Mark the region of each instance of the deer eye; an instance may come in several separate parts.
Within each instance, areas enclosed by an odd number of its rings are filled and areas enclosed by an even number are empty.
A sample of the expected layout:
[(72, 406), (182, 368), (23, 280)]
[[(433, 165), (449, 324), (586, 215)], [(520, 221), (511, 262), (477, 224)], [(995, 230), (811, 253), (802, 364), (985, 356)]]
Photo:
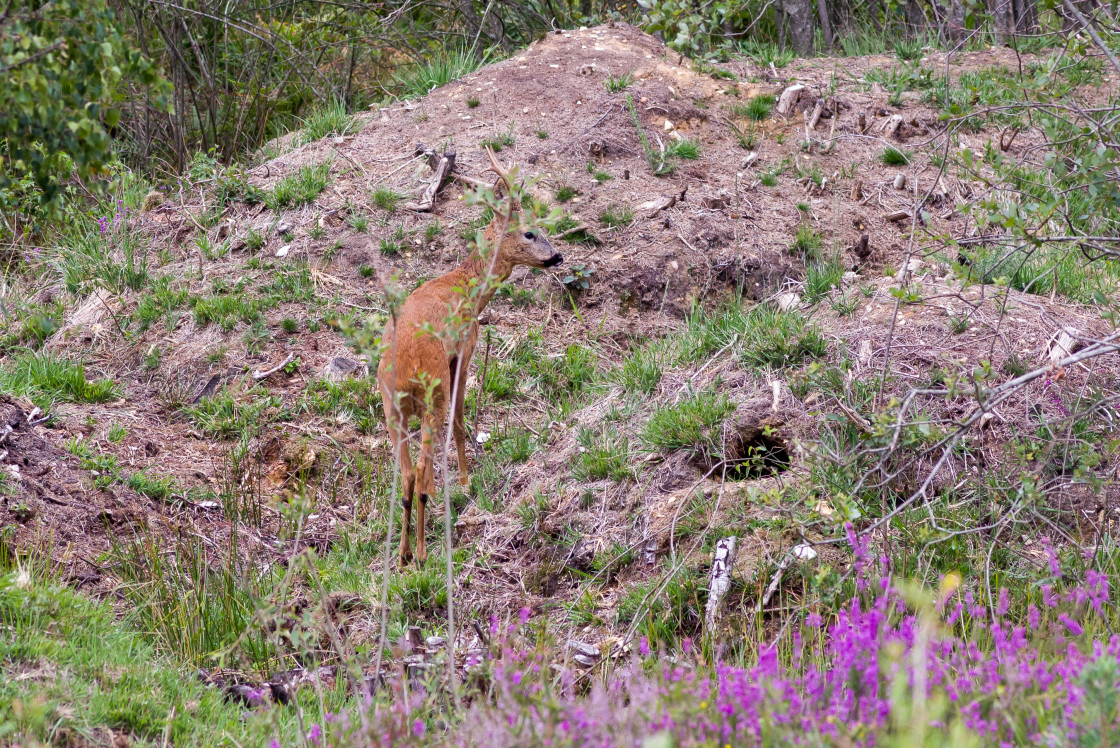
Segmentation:
[(524, 238), (531, 241), (535, 239), (536, 238), (534, 233), (532, 232), (527, 232), (524, 234)]

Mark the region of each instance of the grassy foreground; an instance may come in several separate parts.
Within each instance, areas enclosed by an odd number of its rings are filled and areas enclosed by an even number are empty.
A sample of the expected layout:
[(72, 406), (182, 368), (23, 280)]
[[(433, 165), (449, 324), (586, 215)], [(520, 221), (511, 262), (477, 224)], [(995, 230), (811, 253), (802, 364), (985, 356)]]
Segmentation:
[(233, 703), (117, 621), (109, 607), (19, 570), (0, 578), (0, 667), (0, 738), (16, 745), (372, 745), (603, 746), (845, 745), (952, 746), (1006, 745), (1109, 746), (1120, 734), (1120, 638), (1108, 634), (1114, 624), (1107, 576), (1089, 570), (1084, 580), (1063, 584), (1057, 554), (1048, 549), (1053, 575), (1023, 611), (1013, 610), (1006, 589), (984, 602), (959, 589), (960, 578), (950, 574), (933, 592), (893, 579), (868, 558), (867, 545), (853, 533), (856, 593), (828, 622), (812, 611), (793, 624), (792, 634), (745, 662), (735, 655), (717, 657), (718, 643), (684, 640), (677, 652), (653, 652), (644, 636), (633, 647), (602, 653), (614, 660), (595, 678), (566, 658), (542, 621), (523, 609), (519, 622), (504, 625), (491, 618), (489, 651), (469, 655), (458, 686), (450, 691), (438, 665), (425, 680), (396, 675), (374, 695), (304, 687), (293, 705)]

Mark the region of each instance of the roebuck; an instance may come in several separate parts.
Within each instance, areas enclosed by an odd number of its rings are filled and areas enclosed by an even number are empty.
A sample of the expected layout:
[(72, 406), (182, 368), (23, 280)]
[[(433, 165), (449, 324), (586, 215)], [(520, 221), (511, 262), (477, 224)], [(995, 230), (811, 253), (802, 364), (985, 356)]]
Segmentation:
[[(478, 318), (500, 283), (508, 278), (516, 266), (553, 267), (564, 260), (540, 231), (524, 225), (509, 174), (488, 148), (490, 170), (496, 174), (495, 195), (499, 184), (505, 185), (505, 210), (497, 210), (485, 233), (485, 257), (476, 247), (462, 264), (447, 274), (423, 284), (408, 296), (395, 315), (387, 322), (382, 338), (387, 344), (380, 361), (378, 375), (390, 439), (399, 457), (403, 488), (403, 513), (399, 557), (402, 567), (413, 558), (409, 539), (413, 496), (418, 493), (415, 559), (422, 564), (426, 558), (425, 527), (426, 502), (434, 493), (434, 448), (444, 430), (449, 406), (454, 403), (453, 433), (457, 452), (460, 484), (468, 484), (464, 421), (465, 382), (478, 335)], [(414, 414), (420, 418), (421, 436), (418, 463), (414, 471), (408, 443), (409, 421)]]

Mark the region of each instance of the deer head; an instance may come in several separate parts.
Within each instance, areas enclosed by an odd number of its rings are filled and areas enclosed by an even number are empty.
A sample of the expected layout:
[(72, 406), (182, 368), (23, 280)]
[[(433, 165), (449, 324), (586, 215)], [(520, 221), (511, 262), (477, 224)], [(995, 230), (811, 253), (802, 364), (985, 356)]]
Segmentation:
[(487, 147), (490, 163), (487, 170), (495, 173), (498, 177), (493, 188), (497, 196), (499, 185), (504, 186), (508, 206), (505, 214), (496, 213), (486, 232), (486, 238), (492, 242), (499, 239), (497, 235), (503, 223), (506, 227), (505, 235), (501, 237), (498, 243), (498, 259), (511, 268), (517, 265), (526, 265), (532, 267), (552, 267), (560, 264), (563, 260), (563, 256), (556, 252), (542, 231), (522, 222), (520, 202), (514, 197), (513, 183), (509, 172), (498, 161), (492, 149)]

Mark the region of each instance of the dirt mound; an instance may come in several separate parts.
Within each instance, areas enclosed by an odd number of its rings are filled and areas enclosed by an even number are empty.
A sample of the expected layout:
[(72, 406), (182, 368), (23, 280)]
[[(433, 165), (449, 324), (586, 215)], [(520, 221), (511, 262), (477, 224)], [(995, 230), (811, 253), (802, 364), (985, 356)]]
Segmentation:
[[(854, 359), (847, 385), (882, 371), (891, 339), (888, 397), (940, 367), (949, 374), (989, 360), (997, 371), (1014, 355), (1038, 365), (1064, 330), (1092, 338), (1100, 320), (1061, 300), (956, 283), (934, 237), (975, 229), (956, 207), (982, 191), (983, 164), (972, 179), (945, 175), (922, 151), (940, 130), (937, 112), (910, 95), (896, 97), (859, 76), (888, 60), (815, 60), (796, 64), (781, 81), (767, 68), (736, 60), (737, 80), (713, 77), (632, 26), (617, 24), (549, 34), (515, 56), (412, 100), (360, 116), (358, 132), (301, 145), (295, 136), (273, 146), (286, 151), (249, 172), (250, 185), (272, 196), (318, 167), (326, 169), (325, 187), (299, 207), (215, 203), (211, 184), (193, 186), (136, 221), (162, 255), (168, 313), (125, 337), (113, 322), (139, 314), (140, 293), (89, 301), (50, 346), (83, 351), (122, 384), (125, 396), (116, 404), (60, 408), (58, 429), (26, 426), (28, 411), (9, 404), (9, 464), (28, 455), (20, 479), (37, 502), (36, 520), (18, 520), (16, 500), (6, 500), (24, 543), (55, 533), (95, 554), (109, 547), (105, 527), (122, 527), (142, 516), (150, 531), (222, 540), (232, 526), (222, 495), (251, 501), (262, 517), (246, 535), (267, 554), (279, 553), (285, 502), (310, 495), (316, 503), (299, 541), (326, 550), (344, 522), (380, 520), (370, 494), (387, 495), (391, 470), (374, 391), (334, 323), (386, 314), (381, 282), (395, 274), (407, 288), (449, 270), (463, 258), (479, 212), (460, 199), (470, 181), (485, 179), (483, 141), (498, 145), (540, 202), (568, 213), (552, 236), (566, 263), (554, 272), (518, 271), (488, 309), (490, 346), (480, 343), (468, 389), (477, 393), (482, 358), (520, 384), (518, 352), (537, 345), (541, 362), (596, 348), (600, 371), (621, 361), (637, 338), (676, 332), (693, 304), (736, 293), (799, 310), (820, 329), (835, 360)], [(619, 606), (628, 582), (648, 578), (708, 509), (710, 524), (750, 517), (773, 523), (744, 539), (740, 559), (778, 559), (800, 537), (758, 498), (799, 473), (802, 443), (817, 435), (823, 418), (861, 420), (860, 405), (803, 397), (792, 377), (716, 356), (665, 370), (651, 400), (631, 408), (612, 383), (596, 401), (554, 419), (554, 404), (532, 396), (496, 404), (492, 395), (478, 412), (477, 433), (525, 430), (539, 446), (527, 459), (479, 477), (503, 503), (486, 507), (468, 496), (458, 515), (458, 542), (474, 542), (478, 558), (459, 580), (467, 609), (483, 612), (569, 604), (583, 573), (615, 573), (589, 564), (612, 548), (636, 558), (595, 604), (600, 612)], [(612, 419), (632, 439), (655, 405), (718, 385), (733, 403), (724, 439), (733, 456), (760, 455), (764, 469), (719, 481), (705, 455), (636, 453), (643, 479), (576, 478), (572, 469), (586, 449), (584, 435)], [(132, 472), (158, 470), (179, 482), (171, 502), (138, 495), (121, 480), (102, 490), (60, 445), (77, 434)], [(1039, 380), (997, 414), (978, 453), (991, 462), (1015, 429), (1028, 432), (1035, 413), (1054, 409), (1055, 384)], [(420, 196), (432, 172), (416, 145), (456, 152), (456, 174), (427, 214), (392, 206)], [(835, 258), (842, 275), (810, 304), (805, 261)], [(783, 112), (743, 114), (756, 96), (779, 96), (792, 85), (803, 86)], [(1037, 155), (1041, 134), (1024, 128), (1007, 148), (1013, 156)], [(958, 135), (961, 148), (999, 144), (999, 134), (981, 130)], [(691, 141), (665, 176), (654, 175), (663, 151)], [(927, 403), (933, 418), (959, 415), (960, 402)], [(569, 293), (564, 277), (581, 267), (588, 289)], [(929, 304), (911, 305), (897, 295), (903, 279)], [(881, 158), (886, 147), (916, 150), (904, 163)], [(1062, 374), (1067, 391), (1086, 381), (1079, 369)], [(929, 192), (923, 214), (911, 216), (915, 195)], [(193, 311), (171, 294), (178, 289), (195, 301)], [(268, 424), (257, 431), (243, 427), (242, 416)], [(970, 454), (953, 469), (978, 470)], [(110, 438), (116, 423), (128, 425), (124, 438)], [(994, 55), (969, 60), (977, 66), (1001, 61)]]

